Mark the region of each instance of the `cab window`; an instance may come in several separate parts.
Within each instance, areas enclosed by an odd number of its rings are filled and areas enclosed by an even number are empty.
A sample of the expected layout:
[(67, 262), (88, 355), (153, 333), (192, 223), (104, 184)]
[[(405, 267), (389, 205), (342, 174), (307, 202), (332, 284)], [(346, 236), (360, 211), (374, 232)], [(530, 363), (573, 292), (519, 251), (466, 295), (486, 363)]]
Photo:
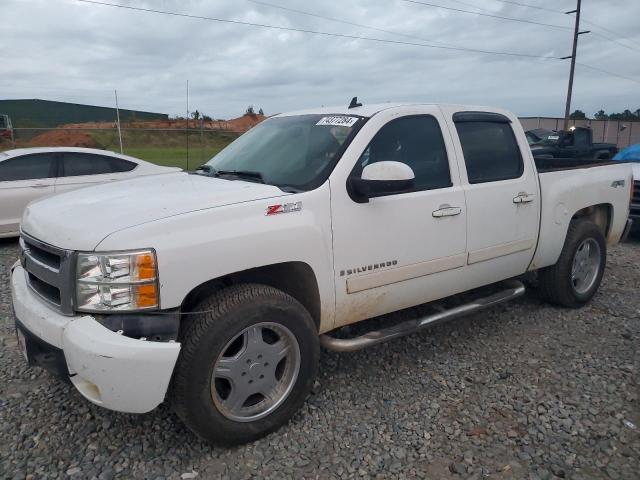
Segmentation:
[(38, 154), (26, 155), (5, 160), (0, 162), (0, 181), (13, 181), (50, 178), (55, 177), (55, 154)]
[(444, 142), (440, 127), (436, 119), (429, 115), (405, 117), (393, 120), (382, 127), (376, 134), (362, 154), (358, 161), (354, 175), (359, 176), (366, 165), (383, 161), (394, 161), (404, 163), (413, 169), (415, 177), (415, 185), (414, 190), (426, 190), (444, 188), (452, 186), (448, 159)]
[[(108, 156), (71, 152), (64, 153), (63, 166), (63, 176), (67, 177), (106, 174), (124, 171), (120, 165), (115, 163), (114, 160), (119, 160)], [(133, 167), (126, 166), (130, 171), (136, 165), (131, 162), (123, 161), (133, 166)]]
[(485, 121), (456, 121), (455, 124), (463, 151), (468, 180), (470, 184), (490, 182), (518, 178), (523, 174), (524, 166), (520, 150), (509, 122)]

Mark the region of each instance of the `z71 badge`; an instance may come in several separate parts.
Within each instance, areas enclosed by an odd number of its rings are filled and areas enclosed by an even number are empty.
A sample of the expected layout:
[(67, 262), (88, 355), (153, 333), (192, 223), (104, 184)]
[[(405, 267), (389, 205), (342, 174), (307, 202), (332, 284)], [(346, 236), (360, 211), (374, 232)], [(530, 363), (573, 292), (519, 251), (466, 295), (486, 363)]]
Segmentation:
[(278, 204), (272, 205), (267, 207), (265, 215), (268, 216), (279, 214), (295, 212), (302, 210), (302, 202), (299, 201), (294, 203)]

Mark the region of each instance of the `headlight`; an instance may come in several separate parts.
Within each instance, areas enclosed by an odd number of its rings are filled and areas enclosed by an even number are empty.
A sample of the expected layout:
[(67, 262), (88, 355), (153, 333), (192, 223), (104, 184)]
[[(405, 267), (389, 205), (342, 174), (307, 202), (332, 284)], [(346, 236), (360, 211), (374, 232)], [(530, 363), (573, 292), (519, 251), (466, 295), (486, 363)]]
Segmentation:
[(154, 250), (140, 250), (135, 252), (95, 253), (80, 253), (77, 258), (76, 277), (76, 310), (93, 312), (114, 311), (127, 311), (157, 308), (159, 304), (159, 298), (156, 256)]

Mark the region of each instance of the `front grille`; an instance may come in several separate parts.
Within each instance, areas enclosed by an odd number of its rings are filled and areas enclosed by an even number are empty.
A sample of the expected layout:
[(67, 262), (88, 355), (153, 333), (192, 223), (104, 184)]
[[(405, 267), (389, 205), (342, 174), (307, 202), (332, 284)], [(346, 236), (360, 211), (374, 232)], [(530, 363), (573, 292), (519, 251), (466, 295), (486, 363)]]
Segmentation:
[(60, 289), (41, 280), (37, 277), (31, 273), (27, 273), (28, 277), (28, 282), (31, 288), (37, 293), (41, 296), (47, 299), (52, 303), (58, 306), (62, 305), (61, 304), (60, 293)]
[(635, 181), (633, 188), (633, 194), (631, 202), (630, 211), (630, 216), (634, 218), (640, 218), (640, 181)]
[(46, 302), (65, 315), (73, 315), (73, 269), (74, 257), (72, 251), (62, 249), (48, 244), (22, 233), (20, 239), (20, 261), (27, 274), (27, 282), (31, 290)]

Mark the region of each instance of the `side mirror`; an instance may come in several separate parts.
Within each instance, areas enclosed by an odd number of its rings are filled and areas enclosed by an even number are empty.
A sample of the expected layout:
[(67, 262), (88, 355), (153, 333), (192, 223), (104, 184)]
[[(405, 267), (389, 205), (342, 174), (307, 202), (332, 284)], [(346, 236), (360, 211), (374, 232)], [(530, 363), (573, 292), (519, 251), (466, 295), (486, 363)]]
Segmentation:
[(365, 166), (362, 172), (361, 178), (353, 177), (349, 178), (349, 184), (352, 196), (354, 200), (360, 203), (366, 203), (371, 198), (392, 194), (407, 192), (414, 188), (415, 180), (415, 175), (411, 167), (403, 163), (394, 161), (381, 161)]

